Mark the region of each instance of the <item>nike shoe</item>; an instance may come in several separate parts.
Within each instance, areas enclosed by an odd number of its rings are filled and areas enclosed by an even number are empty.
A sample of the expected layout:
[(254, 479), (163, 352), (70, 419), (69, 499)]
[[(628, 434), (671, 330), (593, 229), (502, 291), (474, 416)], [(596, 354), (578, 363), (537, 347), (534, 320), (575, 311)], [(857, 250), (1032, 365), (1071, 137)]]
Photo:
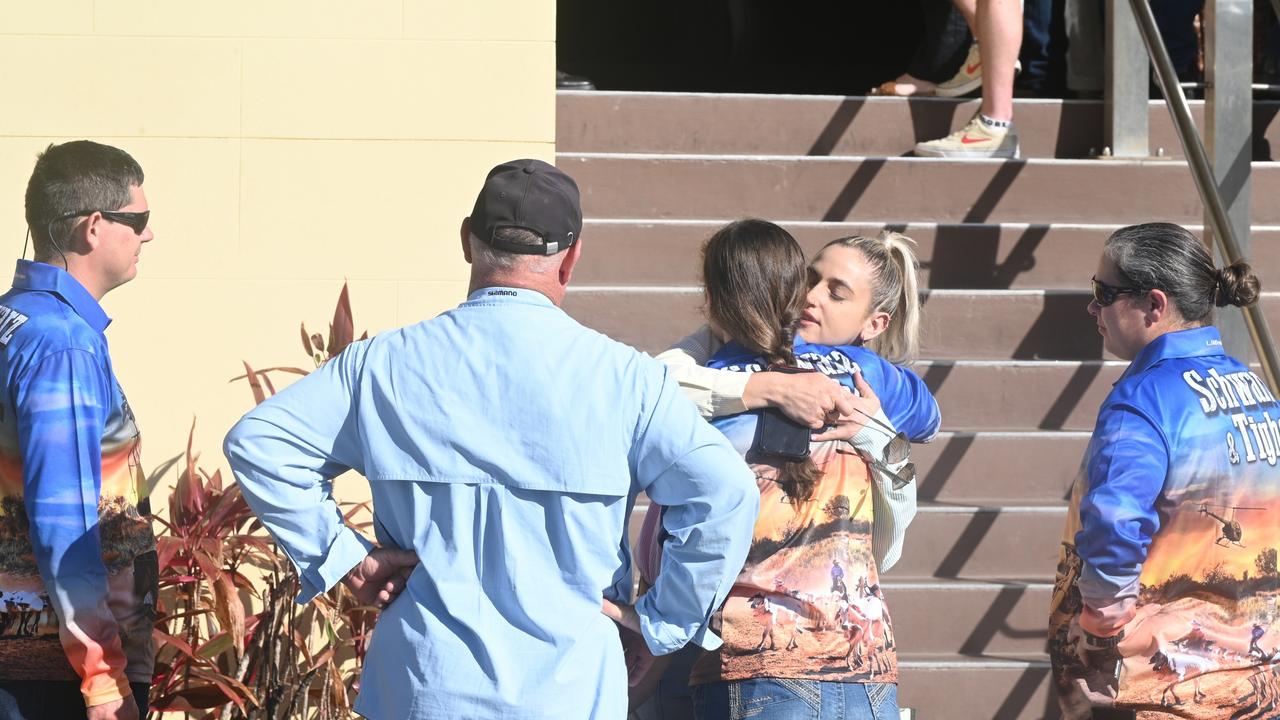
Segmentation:
[(963, 128), (941, 139), (918, 143), (913, 151), (916, 156), (946, 158), (1018, 158), (1018, 136), (1012, 125), (1001, 127), (992, 126), (982, 118), (981, 114), (976, 114)]
[(934, 93), (940, 97), (960, 97), (981, 88), (982, 82), (982, 62), (978, 43), (974, 42), (970, 46), (967, 56), (954, 77), (937, 85)]
[[(960, 67), (954, 77), (936, 86), (935, 95), (939, 97), (958, 97), (966, 95), (980, 89), (982, 85), (982, 62), (978, 42), (973, 42), (970, 47), (965, 61)], [(1022, 68), (1020, 60), (1015, 60), (1014, 70), (1016, 74), (1020, 73)]]

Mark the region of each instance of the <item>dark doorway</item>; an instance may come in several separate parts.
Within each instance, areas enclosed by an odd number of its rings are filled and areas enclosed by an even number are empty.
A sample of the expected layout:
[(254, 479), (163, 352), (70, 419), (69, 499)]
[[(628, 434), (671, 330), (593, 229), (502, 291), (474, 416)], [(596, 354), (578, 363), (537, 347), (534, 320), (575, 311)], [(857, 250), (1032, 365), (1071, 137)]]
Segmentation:
[(591, 79), (600, 90), (619, 90), (860, 94), (903, 71), (920, 37), (921, 11), (917, 2), (765, 2), (761, 0), (685, 0), (681, 2), (618, 3), (595, 0), (559, 0), (557, 5), (558, 69)]

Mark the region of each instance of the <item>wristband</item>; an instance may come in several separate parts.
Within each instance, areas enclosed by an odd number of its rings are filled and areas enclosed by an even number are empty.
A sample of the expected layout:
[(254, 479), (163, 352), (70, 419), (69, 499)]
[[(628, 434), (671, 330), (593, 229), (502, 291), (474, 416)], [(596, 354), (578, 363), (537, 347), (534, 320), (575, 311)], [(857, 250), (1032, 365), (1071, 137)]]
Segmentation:
[(1095, 635), (1082, 628), (1085, 641), (1087, 647), (1092, 650), (1105, 650), (1115, 648), (1124, 637), (1124, 633), (1123, 629), (1115, 635), (1108, 637), (1104, 637)]

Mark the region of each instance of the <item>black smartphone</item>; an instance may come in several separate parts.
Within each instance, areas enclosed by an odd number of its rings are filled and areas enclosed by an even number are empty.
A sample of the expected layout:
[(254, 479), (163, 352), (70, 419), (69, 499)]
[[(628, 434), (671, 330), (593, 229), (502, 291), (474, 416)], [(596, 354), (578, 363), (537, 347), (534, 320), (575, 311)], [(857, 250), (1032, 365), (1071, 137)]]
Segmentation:
[(807, 426), (797, 423), (775, 408), (760, 409), (757, 427), (752, 447), (753, 451), (790, 460), (800, 460), (809, 457), (812, 430)]

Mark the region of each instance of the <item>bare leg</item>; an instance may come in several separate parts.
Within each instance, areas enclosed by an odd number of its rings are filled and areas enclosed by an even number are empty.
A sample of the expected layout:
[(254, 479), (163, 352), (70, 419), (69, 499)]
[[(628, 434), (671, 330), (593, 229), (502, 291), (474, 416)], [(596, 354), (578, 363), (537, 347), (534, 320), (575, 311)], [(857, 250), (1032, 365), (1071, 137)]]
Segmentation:
[[(1022, 32), (1022, 8), (1019, 0), (976, 0), (976, 34), (981, 48), (983, 64), (983, 78), (981, 112), (989, 118), (996, 120), (1011, 121), (1013, 116), (1013, 100), (1014, 66), (1021, 46)], [(974, 2), (975, 0), (956, 0), (959, 8), (963, 2)], [(962, 6), (960, 12), (966, 12)]]

